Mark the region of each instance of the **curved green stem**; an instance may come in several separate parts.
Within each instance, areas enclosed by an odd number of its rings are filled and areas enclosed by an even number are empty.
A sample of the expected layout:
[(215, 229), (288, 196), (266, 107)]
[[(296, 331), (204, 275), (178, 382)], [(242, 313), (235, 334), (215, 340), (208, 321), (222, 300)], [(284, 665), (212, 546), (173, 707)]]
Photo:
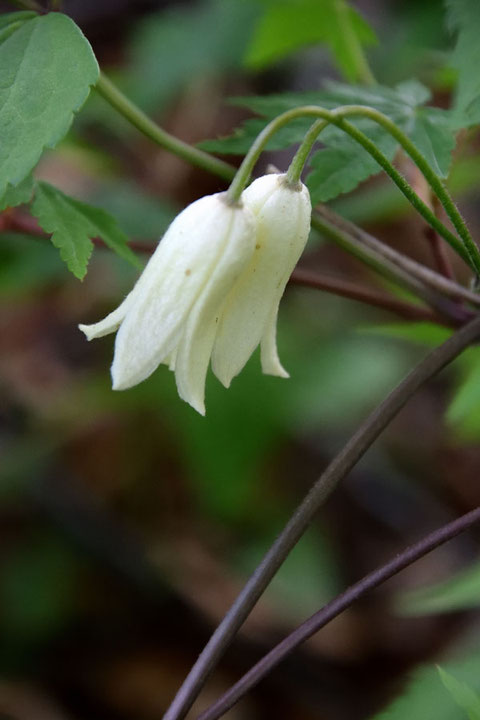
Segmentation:
[[(444, 202), (444, 198), (439, 196), (440, 201), (451, 218), (454, 225), (462, 239), (463, 243), (439, 220), (429, 207), (425, 204), (403, 176), (392, 164), (388, 159), (367, 136), (339, 114), (338, 120), (332, 119), (333, 123), (345, 131), (362, 145), (386, 172), (409, 201), (428, 223), (442, 236), (476, 273), (480, 275), (480, 253), (469, 233), (462, 218), (456, 209), (456, 214), (451, 212), (450, 206)], [(432, 177), (442, 184), (430, 166), (426, 163)], [(412, 144), (409, 140), (406, 144), (400, 143), (409, 155), (408, 145)], [(344, 115), (357, 114), (347, 107)], [(415, 157), (411, 158), (416, 162)]]
[[(203, 159), (207, 157), (214, 161), (214, 157), (204, 153), (200, 153), (194, 148), (170, 135), (148, 118), (130, 101), (102, 74), (98, 89), (106, 101), (110, 103), (126, 120), (130, 122), (141, 132), (157, 144), (168, 149), (175, 154), (179, 154), (193, 164), (199, 164), (198, 160), (199, 156)], [(366, 247), (360, 239), (356, 240), (345, 233), (339, 233), (323, 223), (320, 217), (314, 213), (312, 217), (312, 225), (325, 232), (348, 252), (352, 253), (371, 266), (378, 272), (406, 286), (419, 297), (432, 304), (432, 299), (425, 296), (423, 283), (412, 276), (410, 268), (405, 272), (392, 263), (380, 253), (374, 252), (370, 247)], [(237, 170), (232, 166), (222, 161), (212, 162), (210, 170), (218, 176), (230, 179), (234, 178)], [(459, 293), (465, 291), (460, 285), (455, 285)], [(286, 119), (286, 123), (290, 119), (291, 114)]]
[(480, 254), (470, 237), (470, 254), (455, 235), (451, 233), (421, 200), (401, 175), (367, 137), (344, 119), (347, 115), (364, 115), (382, 124), (387, 131), (394, 133), (396, 138), (428, 177), (432, 189), (439, 190), (443, 205), (452, 219), (457, 215), (455, 224), (467, 245), (466, 233), (459, 227), (466, 228), (443, 184), (406, 136), (387, 118), (379, 112), (364, 106), (348, 106), (331, 111), (315, 106), (307, 106), (287, 111), (268, 124), (254, 142), (237, 172), (231, 165), (172, 136), (156, 124), (133, 103), (102, 73), (96, 89), (112, 106), (139, 130), (153, 141), (189, 162), (228, 180), (234, 179), (227, 193), (231, 202), (236, 202), (248, 180), (255, 164), (265, 145), (275, 132), (293, 119), (303, 115), (321, 118), (309, 131), (293, 162), (289, 178), (295, 179), (295, 174), (305, 161), (316, 137), (326, 124), (331, 122), (347, 132), (365, 147), (386, 171), (404, 194), (428, 222), (476, 271), (480, 269)]
[(375, 121), (395, 138), (424, 175), (431, 188), (438, 198), (463, 241), (471, 262), (478, 274), (480, 270), (480, 256), (478, 248), (474, 242), (465, 222), (452, 199), (442, 179), (438, 176), (412, 142), (398, 127), (393, 121), (382, 113), (370, 107), (364, 107), (363, 115)]
[[(480, 253), (470, 236), (464, 222), (448, 195), (441, 181), (405, 135), (383, 114), (367, 106), (352, 105), (341, 107), (333, 111), (317, 106), (304, 106), (292, 109), (278, 116), (267, 125), (257, 137), (245, 157), (227, 193), (228, 200), (234, 204), (239, 200), (242, 191), (247, 183), (260, 154), (271, 137), (280, 129), (294, 119), (307, 116), (319, 118), (324, 122), (315, 123), (307, 134), (304, 147), (300, 148), (293, 161), (294, 167), (286, 173), (289, 181), (298, 179), (302, 166), (302, 161), (306, 159), (316, 138), (328, 123), (334, 124), (348, 134), (361, 145), (387, 173), (411, 203), (424, 218), (455, 250), (472, 268), (476, 273), (480, 275)], [(388, 159), (366, 135), (346, 119), (349, 115), (367, 117), (381, 124), (391, 134), (395, 128), (395, 138), (416, 163), (420, 162), (422, 171), (428, 171), (428, 180), (434, 190), (440, 185), (444, 192), (439, 195), (440, 200), (449, 214), (464, 242), (465, 246), (436, 216), (414, 191), (406, 180)]]
[[(387, 117), (375, 109), (364, 106), (345, 106), (331, 112), (331, 122), (347, 132), (363, 146), (386, 171), (411, 203), (435, 230), (442, 235), (479, 275), (480, 269), (480, 254), (460, 214), (442, 181), (407, 136)], [(463, 246), (458, 240), (444, 225), (413, 190), (406, 180), (395, 168), (368, 137), (344, 118), (357, 115), (367, 117), (380, 125), (395, 138), (421, 171), (442, 204), (463, 241)], [(317, 122), (310, 129), (291, 163), (287, 173), (290, 182), (298, 181), (307, 158), (319, 134), (323, 129), (322, 123)]]
[(309, 155), (318, 136), (330, 122), (326, 120), (317, 120), (311, 127), (305, 136), (294, 157), (287, 171), (287, 180), (289, 184), (293, 186), (299, 182), (304, 167)]
[(235, 173), (235, 169), (227, 163), (201, 150), (182, 141), (165, 131), (155, 123), (122, 93), (102, 72), (95, 88), (100, 95), (106, 100), (122, 115), (144, 134), (155, 142), (178, 156), (199, 167), (227, 180), (231, 180)]
[[(384, 114), (365, 106), (345, 106), (334, 111), (314, 106), (305, 106), (287, 111), (268, 124), (255, 140), (236, 174), (231, 165), (172, 136), (156, 124), (121, 92), (102, 72), (96, 89), (111, 105), (144, 134), (158, 144), (190, 162), (227, 180), (234, 179), (226, 195), (231, 203), (237, 202), (266, 143), (279, 129), (294, 119), (303, 116), (317, 117), (321, 120), (312, 126), (293, 161), (294, 165), (287, 174), (289, 183), (300, 172), (316, 138), (328, 123), (334, 124), (349, 134), (366, 149), (385, 170), (403, 193), (431, 226), (480, 274), (480, 255), (460, 215), (442, 182), (407, 137)], [(368, 137), (344, 118), (352, 115), (361, 115), (377, 122), (393, 135), (425, 175), (431, 187), (435, 191), (465, 244), (465, 247), (443, 224), (418, 196), (403, 177)]]
[(254, 167), (266, 145), (273, 135), (280, 129), (294, 119), (301, 115), (297, 108), (284, 112), (268, 124), (259, 134), (249, 149), (242, 162), (227, 192), (227, 199), (230, 204), (237, 204), (242, 193), (249, 180)]

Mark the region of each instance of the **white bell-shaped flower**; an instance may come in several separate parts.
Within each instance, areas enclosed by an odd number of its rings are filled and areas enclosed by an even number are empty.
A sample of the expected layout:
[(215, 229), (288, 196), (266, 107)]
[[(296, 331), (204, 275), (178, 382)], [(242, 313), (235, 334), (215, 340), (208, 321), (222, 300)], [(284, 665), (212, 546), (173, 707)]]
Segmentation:
[(89, 340), (117, 331), (114, 358), (111, 370), (114, 390), (126, 389), (144, 380), (163, 362), (174, 370), (179, 394), (201, 414), (205, 413), (204, 401), (205, 379), (225, 299), (253, 255), (256, 242), (256, 223), (252, 211), (241, 205), (233, 206), (226, 203), (224, 193), (201, 198), (190, 205), (178, 215), (169, 227), (133, 289), (120, 306), (103, 320), (95, 324), (79, 326)]
[(111, 370), (114, 390), (126, 389), (144, 380), (163, 362), (174, 371), (179, 395), (200, 413), (205, 414), (204, 398), (206, 373), (211, 358), (213, 371), (226, 387), (239, 372), (260, 343), (262, 369), (267, 374), (289, 377), (279, 361), (276, 344), (276, 323), (279, 303), (289, 277), (305, 246), (310, 228), (311, 205), (308, 191), (301, 182), (294, 189), (286, 183), (286, 175), (267, 175), (254, 181), (242, 195), (240, 204), (233, 206), (225, 202), (225, 194), (207, 196), (190, 205), (173, 221), (133, 289), (117, 309), (99, 323), (79, 326), (89, 340), (117, 331), (114, 358)]
[(256, 179), (242, 194), (242, 203), (252, 211), (257, 221), (257, 232), (255, 252), (227, 298), (221, 315), (212, 356), (212, 370), (227, 388), (231, 381), (242, 369), (257, 346), (261, 343), (261, 364), (264, 373), (284, 377), (288, 377), (278, 358), (276, 339), (276, 324), (279, 304), (288, 280), (306, 244), (309, 235), (311, 216), (311, 204), (309, 192), (301, 182), (294, 189), (287, 184), (285, 174), (270, 174)]

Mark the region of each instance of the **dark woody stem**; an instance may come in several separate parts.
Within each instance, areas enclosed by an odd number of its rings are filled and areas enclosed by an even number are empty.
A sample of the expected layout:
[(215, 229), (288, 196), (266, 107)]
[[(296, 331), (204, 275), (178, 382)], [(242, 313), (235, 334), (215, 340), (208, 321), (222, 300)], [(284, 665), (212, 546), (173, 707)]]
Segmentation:
[(361, 597), (438, 547), (466, 530), (476, 523), (480, 521), (480, 506), (454, 521), (445, 525), (431, 533), (415, 544), (407, 548), (387, 563), (370, 573), (327, 604), (298, 627), (259, 661), (234, 685), (212, 705), (198, 716), (197, 720), (216, 720), (222, 716), (288, 655), (302, 643), (339, 615)]
[[(413, 261), (397, 252), (355, 226), (345, 225), (343, 220), (330, 211), (326, 212), (321, 207), (320, 211), (312, 215), (312, 226), (339, 246), (371, 267), (384, 277), (407, 289), (426, 303), (438, 314), (448, 319), (452, 325), (462, 324), (471, 317), (471, 312), (449, 299), (463, 297), (463, 293), (468, 294), (469, 302), (478, 304), (480, 297), (455, 283), (443, 287), (442, 283), (448, 284), (448, 280)], [(458, 293), (454, 288), (460, 288)]]
[(422, 385), (434, 376), (480, 336), (480, 316), (476, 316), (472, 321), (459, 330), (454, 335), (424, 358), (366, 419), (316, 482), (268, 551), (211, 637), (183, 684), (173, 702), (164, 716), (164, 720), (179, 720), (183, 719), (203, 687), (207, 678), (287, 556), (308, 527), (316, 513), (337, 485), (355, 465), (381, 433)]
[(480, 306), (480, 295), (439, 274), (431, 269), (420, 264), (380, 241), (365, 231), (336, 213), (330, 208), (320, 203), (312, 217), (312, 226), (320, 231), (324, 232), (336, 242), (342, 244), (340, 237), (349, 242), (359, 242), (364, 252), (369, 251), (377, 260), (377, 269), (379, 257), (388, 263), (388, 267), (394, 266), (401, 272), (403, 277), (407, 276), (420, 282), (425, 287), (435, 291), (439, 295), (445, 296), (457, 301), (462, 300), (476, 306)]

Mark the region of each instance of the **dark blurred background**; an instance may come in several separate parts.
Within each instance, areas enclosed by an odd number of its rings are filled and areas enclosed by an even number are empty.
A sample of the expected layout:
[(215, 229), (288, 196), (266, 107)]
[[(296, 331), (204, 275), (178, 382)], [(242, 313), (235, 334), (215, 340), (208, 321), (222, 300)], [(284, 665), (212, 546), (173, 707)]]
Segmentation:
[[(360, 421), (420, 356), (449, 333), (433, 327), (406, 329), (390, 314), (312, 290), (290, 286), (281, 305), (278, 348), (291, 380), (262, 376), (256, 354), (228, 392), (211, 376), (207, 384), (207, 416), (202, 418), (177, 398), (172, 374), (163, 366), (148, 381), (122, 394), (110, 388), (111, 337), (88, 345), (76, 324), (96, 321), (116, 306), (135, 280), (135, 271), (109, 252), (97, 248), (83, 284), (68, 273), (54, 248), (40, 238), (4, 232), (0, 237), (0, 451), (0, 719), (5, 720), (157, 720), (240, 587), (304, 493)], [(278, 640), (332, 596), (419, 537), (478, 503), (480, 408), (479, 350), (473, 350), (418, 394), (331, 499), (286, 563), (205, 691), (196, 708), (205, 707)], [(227, 717), (254, 720), (352, 720), (372, 717), (404, 687), (405, 677), (415, 666), (445, 658), (477, 638), (480, 571), (476, 568), (479, 534), (473, 531), (432, 554), (346, 612), (275, 671)], [(324, 78), (340, 78), (325, 47), (310, 47), (258, 73), (245, 68), (243, 61), (263, 0), (204, 0), (196, 2), (121, 0), (64, 0), (63, 10), (77, 21), (93, 45), (102, 68), (169, 131), (191, 143), (230, 132), (248, 113), (225, 103), (228, 96), (320, 88)], [(155, 243), (177, 210), (202, 195), (224, 189), (221, 181), (152, 145), (93, 94), (61, 147), (44, 155), (36, 173), (71, 194), (113, 212), (130, 238)], [(369, 54), (378, 80), (389, 85), (416, 74), (434, 90), (434, 103), (448, 106), (452, 80), (444, 65), (452, 43), (445, 33), (441, 1), (367, 0), (356, 3), (381, 38)], [(423, 262), (431, 262), (418, 221), (386, 179), (377, 177), (332, 204), (337, 210)], [(473, 133), (463, 139), (450, 183), (474, 231), (479, 231), (477, 141)], [(321, 239), (313, 236), (301, 267), (318, 268), (371, 286), (380, 281), (356, 261)], [(406, 591), (437, 583), (472, 565), (469, 593), (445, 591), (443, 605)], [(263, 157), (283, 169), (292, 153), (282, 152)], [(465, 381), (463, 396), (453, 393)]]

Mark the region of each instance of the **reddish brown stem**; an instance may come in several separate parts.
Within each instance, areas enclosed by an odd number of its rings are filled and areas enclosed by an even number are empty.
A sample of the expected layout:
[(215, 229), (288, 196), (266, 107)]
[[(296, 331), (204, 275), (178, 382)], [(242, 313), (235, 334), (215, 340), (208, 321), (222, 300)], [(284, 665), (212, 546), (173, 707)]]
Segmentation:
[(392, 312), (407, 320), (432, 322), (450, 327), (458, 325), (454, 320), (448, 319), (428, 308), (403, 301), (385, 294), (364, 287), (350, 281), (311, 271), (301, 268), (296, 268), (289, 279), (291, 283), (305, 286), (328, 292), (335, 295), (347, 298)]
[(455, 280), (455, 276), (450, 261), (448, 257), (446, 248), (444, 243), (433, 227), (429, 226), (425, 226), (423, 232), (430, 245), (432, 254), (436, 265), (440, 273), (451, 280)]
[[(415, 305), (365, 287), (356, 284), (350, 281), (337, 278), (300, 268), (296, 268), (289, 281), (293, 284), (307, 286), (389, 311), (406, 320), (432, 322), (450, 327), (458, 327), (473, 314), (465, 310), (465, 317), (460, 318), (444, 316), (427, 307)], [(0, 214), (0, 230), (4, 232), (9, 231), (20, 232), (44, 238), (49, 237), (42, 229), (34, 217), (12, 210)], [(136, 252), (147, 254), (152, 254), (157, 244), (151, 242), (139, 240), (133, 240), (129, 242), (130, 248)], [(101, 238), (92, 238), (92, 242), (100, 248), (105, 246)]]

